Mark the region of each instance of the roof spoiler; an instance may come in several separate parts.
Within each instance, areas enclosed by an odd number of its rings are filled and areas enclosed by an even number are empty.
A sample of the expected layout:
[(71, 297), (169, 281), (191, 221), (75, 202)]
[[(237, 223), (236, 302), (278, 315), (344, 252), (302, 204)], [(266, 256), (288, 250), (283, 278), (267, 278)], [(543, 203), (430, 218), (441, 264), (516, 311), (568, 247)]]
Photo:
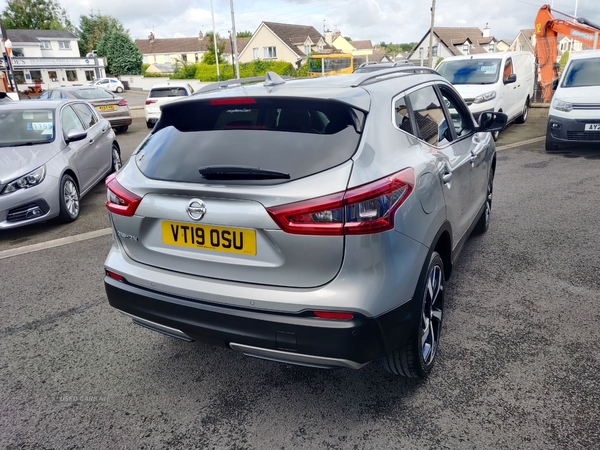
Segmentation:
[(375, 72), (367, 73), (360, 77), (357, 83), (353, 84), (352, 87), (357, 87), (381, 80), (405, 75), (422, 74), (431, 74), (440, 75), (436, 70), (427, 67), (417, 66), (398, 66), (389, 69), (385, 69)]
[(287, 79), (291, 79), (294, 77), (286, 76), (281, 76), (273, 72), (266, 72), (265, 76), (251, 77), (236, 79), (232, 79), (215, 83), (212, 83), (203, 87), (196, 91), (194, 95), (224, 89), (231, 87), (238, 87), (245, 84), (258, 83), (264, 81), (264, 86), (271, 87), (285, 84)]

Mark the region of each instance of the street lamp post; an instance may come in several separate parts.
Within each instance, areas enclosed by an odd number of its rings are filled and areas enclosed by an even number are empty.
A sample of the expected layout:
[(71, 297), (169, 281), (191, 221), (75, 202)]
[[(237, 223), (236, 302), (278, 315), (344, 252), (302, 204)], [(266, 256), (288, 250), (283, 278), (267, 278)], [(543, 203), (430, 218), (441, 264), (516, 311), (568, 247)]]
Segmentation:
[(428, 67), (432, 68), (432, 62), (433, 54), (432, 56), (433, 44), (433, 31), (434, 27), (435, 9), (436, 0), (432, 0), (431, 15), (430, 37), (429, 42)]
[(233, 49), (235, 61), (236, 77), (238, 79), (240, 78), (239, 65), (237, 47), (237, 37), (235, 25), (234, 9), (233, 0), (230, 0), (231, 15), (232, 23), (233, 45)]

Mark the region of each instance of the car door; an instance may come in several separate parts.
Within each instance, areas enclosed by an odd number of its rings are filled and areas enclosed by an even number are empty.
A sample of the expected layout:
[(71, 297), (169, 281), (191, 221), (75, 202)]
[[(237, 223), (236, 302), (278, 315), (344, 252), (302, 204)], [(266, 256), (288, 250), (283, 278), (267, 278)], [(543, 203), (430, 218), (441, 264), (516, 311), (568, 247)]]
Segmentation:
[(444, 84), (439, 84), (438, 88), (448, 116), (453, 126), (454, 136), (452, 142), (453, 151), (468, 156), (470, 169), (470, 196), (468, 214), (470, 224), (475, 220), (486, 198), (488, 177), (491, 161), (489, 149), (491, 144), (489, 136), (474, 132), (475, 125), (471, 113), (459, 94), (449, 86)]
[(443, 188), (447, 218), (451, 225), (453, 236), (453, 245), (457, 245), (468, 229), (471, 222), (469, 215), (471, 196), (471, 175), (470, 160), (471, 154), (467, 146), (451, 144), (455, 137), (452, 126), (433, 83), (408, 93), (407, 98), (412, 118), (418, 133), (418, 137), (429, 145), (432, 151), (440, 156), (438, 164), (438, 172)]
[(66, 139), (69, 132), (75, 130), (84, 130), (84, 127), (79, 117), (73, 109), (71, 105), (65, 105), (61, 110), (60, 124), (62, 129), (63, 137), (65, 139), (66, 146), (65, 150), (70, 163), (76, 171), (80, 192), (86, 190), (90, 184), (89, 175), (86, 171), (86, 165), (85, 161), (87, 153), (91, 146), (88, 138), (73, 142), (66, 142)]
[(503, 90), (504, 104), (504, 112), (509, 116), (509, 120), (511, 120), (521, 111), (517, 100), (518, 94), (517, 90), (518, 82), (513, 82), (507, 83), (508, 77), (514, 73), (512, 59), (511, 57), (507, 57), (504, 63), (502, 74), (504, 86)]

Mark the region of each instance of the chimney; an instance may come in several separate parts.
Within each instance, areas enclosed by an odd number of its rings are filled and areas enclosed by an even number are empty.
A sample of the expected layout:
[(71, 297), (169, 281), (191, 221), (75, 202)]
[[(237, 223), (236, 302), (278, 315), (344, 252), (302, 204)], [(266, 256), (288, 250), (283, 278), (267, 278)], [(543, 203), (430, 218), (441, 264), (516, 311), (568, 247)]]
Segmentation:
[(325, 32), (325, 42), (329, 45), (331, 46), (332, 44), (332, 34), (331, 30), (327, 29)]
[(155, 38), (153, 31), (152, 33), (151, 31), (148, 37), (148, 38), (151, 43), (154, 42)]
[(200, 29), (199, 34), (199, 40), (202, 40), (204, 37), (203, 33)]
[(483, 37), (490, 37), (490, 29), (488, 25), (488, 23), (486, 23), (486, 25), (483, 31)]

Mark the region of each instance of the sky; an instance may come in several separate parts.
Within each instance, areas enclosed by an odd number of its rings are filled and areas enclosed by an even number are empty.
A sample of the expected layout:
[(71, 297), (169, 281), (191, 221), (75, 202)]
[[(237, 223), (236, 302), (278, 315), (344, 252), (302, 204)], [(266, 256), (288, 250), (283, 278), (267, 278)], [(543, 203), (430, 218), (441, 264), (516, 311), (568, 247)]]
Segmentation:
[[(314, 26), (322, 34), (324, 29), (339, 30), (342, 34), (355, 40), (371, 40), (374, 45), (383, 42), (403, 43), (419, 41), (430, 27), (432, 0), (234, 0), (235, 24), (236, 31), (255, 31), (262, 21), (266, 21)], [(145, 39), (152, 30), (156, 38), (187, 37), (197, 36), (199, 31), (212, 31), (212, 25), (210, 0), (57, 0), (67, 11), (75, 25), (79, 25), (79, 16), (89, 14), (91, 10), (116, 17), (124, 24), (133, 39)], [(539, 7), (550, 2), (556, 10), (574, 15), (577, 6), (577, 16), (586, 18), (595, 23), (600, 23), (600, 0), (436, 0), (435, 26), (454, 27), (476, 27), (483, 29), (488, 24), (493, 37), (509, 41), (515, 38), (520, 29), (533, 28), (533, 23)], [(216, 32), (225, 38), (232, 28), (230, 0), (213, 0)], [(0, 11), (5, 8), (7, 0), (0, 0)]]

